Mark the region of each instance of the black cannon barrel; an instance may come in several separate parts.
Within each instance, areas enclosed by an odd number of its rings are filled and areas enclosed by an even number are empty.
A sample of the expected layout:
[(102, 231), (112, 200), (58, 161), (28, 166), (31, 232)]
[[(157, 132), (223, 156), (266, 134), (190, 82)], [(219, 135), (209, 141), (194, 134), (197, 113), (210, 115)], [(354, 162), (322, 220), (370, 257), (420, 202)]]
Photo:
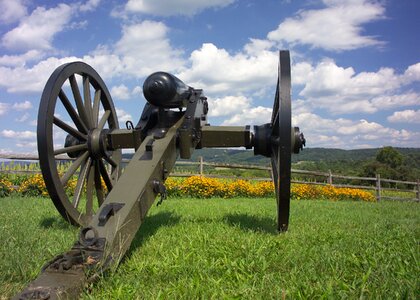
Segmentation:
[(146, 78), (143, 85), (143, 93), (147, 101), (153, 105), (159, 107), (168, 108), (172, 108), (185, 107), (189, 97), (193, 89), (185, 84), (180, 79), (173, 75), (169, 73), (165, 72), (155, 72)]

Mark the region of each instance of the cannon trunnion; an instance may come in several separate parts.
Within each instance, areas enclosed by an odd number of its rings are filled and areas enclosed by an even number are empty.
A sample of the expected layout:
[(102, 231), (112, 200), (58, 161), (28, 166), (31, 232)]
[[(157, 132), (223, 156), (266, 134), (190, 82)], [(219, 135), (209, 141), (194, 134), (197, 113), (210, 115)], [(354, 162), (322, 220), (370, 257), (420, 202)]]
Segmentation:
[[(50, 196), (61, 215), (71, 224), (81, 226), (79, 238), (68, 252), (59, 255), (45, 265), (40, 274), (16, 299), (42, 299), (75, 298), (87, 282), (96, 278), (102, 272), (120, 261), (145, 218), (156, 197), (160, 196), (159, 205), (166, 197), (165, 181), (173, 168), (177, 157), (189, 159), (195, 149), (210, 147), (237, 147), (254, 148), (254, 155), (263, 155), (271, 158), (272, 171), (276, 194), (278, 222), (277, 230), (287, 231), (289, 220), (291, 152), (298, 153), (306, 143), (298, 127), (291, 127), (291, 98), (290, 57), (288, 51), (280, 51), (279, 73), (271, 121), (265, 124), (256, 126), (210, 126), (207, 119), (208, 103), (202, 90), (192, 88), (173, 75), (163, 72), (152, 73), (145, 81), (142, 89), (147, 102), (136, 126), (128, 121), (125, 129), (120, 129), (115, 108), (106, 85), (94, 69), (81, 61), (63, 65), (56, 69), (47, 82), (41, 98), (37, 130), (39, 158), (43, 176)], [(135, 153), (122, 172), (121, 149), (133, 148)], [(62, 165), (64, 157), (72, 159), (63, 173)]]

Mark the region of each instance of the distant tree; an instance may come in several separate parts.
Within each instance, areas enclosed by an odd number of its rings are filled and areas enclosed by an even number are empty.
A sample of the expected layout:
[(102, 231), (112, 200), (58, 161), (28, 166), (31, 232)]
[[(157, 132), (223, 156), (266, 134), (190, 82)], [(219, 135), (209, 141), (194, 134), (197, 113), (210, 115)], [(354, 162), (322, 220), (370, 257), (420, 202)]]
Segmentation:
[(380, 174), (382, 178), (394, 179), (399, 180), (407, 180), (410, 176), (410, 169), (403, 166), (404, 160), (404, 156), (398, 151), (392, 147), (388, 146), (381, 149), (377, 152), (375, 160), (369, 161), (363, 165), (363, 168), (361, 174), (363, 176), (370, 177), (374, 177), (378, 174)]
[(377, 155), (376, 156), (376, 161), (380, 163), (384, 164), (392, 168), (393, 169), (395, 169), (401, 166), (404, 160), (404, 158), (402, 154), (391, 146), (387, 146), (378, 151)]
[(385, 164), (377, 161), (376, 160), (364, 164), (361, 176), (372, 177), (376, 177), (376, 174), (380, 174), (382, 178), (395, 179), (400, 179), (396, 170)]

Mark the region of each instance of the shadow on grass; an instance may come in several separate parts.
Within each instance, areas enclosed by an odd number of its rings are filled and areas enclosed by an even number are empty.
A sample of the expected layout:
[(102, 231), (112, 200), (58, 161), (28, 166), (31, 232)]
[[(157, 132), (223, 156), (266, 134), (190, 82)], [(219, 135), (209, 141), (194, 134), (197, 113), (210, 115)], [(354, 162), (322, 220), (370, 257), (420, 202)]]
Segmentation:
[(276, 234), (278, 233), (276, 229), (276, 223), (274, 219), (266, 217), (261, 217), (245, 214), (239, 213), (237, 214), (229, 214), (224, 217), (224, 221), (230, 225), (239, 227), (244, 230), (249, 230), (259, 232), (263, 232), (272, 234)]
[(47, 217), (42, 219), (39, 224), (40, 226), (46, 229), (59, 229), (66, 230), (72, 228), (73, 226), (71, 225), (62, 218), (63, 217), (56, 217)]
[(129, 249), (123, 259), (124, 260), (131, 256), (132, 252), (136, 250), (137, 248), (142, 246), (145, 241), (150, 237), (154, 235), (160, 227), (167, 227), (176, 225), (180, 220), (179, 216), (171, 212), (161, 212), (147, 217), (143, 223), (140, 227), (133, 240)]

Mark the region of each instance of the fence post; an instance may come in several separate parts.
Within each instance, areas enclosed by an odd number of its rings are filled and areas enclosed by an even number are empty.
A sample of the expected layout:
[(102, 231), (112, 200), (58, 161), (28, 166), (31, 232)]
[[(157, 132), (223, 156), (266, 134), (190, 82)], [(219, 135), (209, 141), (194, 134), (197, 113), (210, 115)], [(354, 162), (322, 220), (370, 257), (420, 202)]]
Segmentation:
[(417, 179), (417, 193), (416, 191), (417, 197), (417, 201), (420, 202), (420, 179)]
[(331, 170), (328, 170), (329, 175), (328, 176), (327, 183), (330, 185), (334, 184), (333, 183), (333, 179)]
[(199, 172), (200, 176), (203, 176), (203, 157), (201, 156), (199, 156), (199, 164), (200, 162), (199, 167)]
[(376, 174), (376, 198), (378, 202), (381, 201), (381, 189), (380, 174)]

